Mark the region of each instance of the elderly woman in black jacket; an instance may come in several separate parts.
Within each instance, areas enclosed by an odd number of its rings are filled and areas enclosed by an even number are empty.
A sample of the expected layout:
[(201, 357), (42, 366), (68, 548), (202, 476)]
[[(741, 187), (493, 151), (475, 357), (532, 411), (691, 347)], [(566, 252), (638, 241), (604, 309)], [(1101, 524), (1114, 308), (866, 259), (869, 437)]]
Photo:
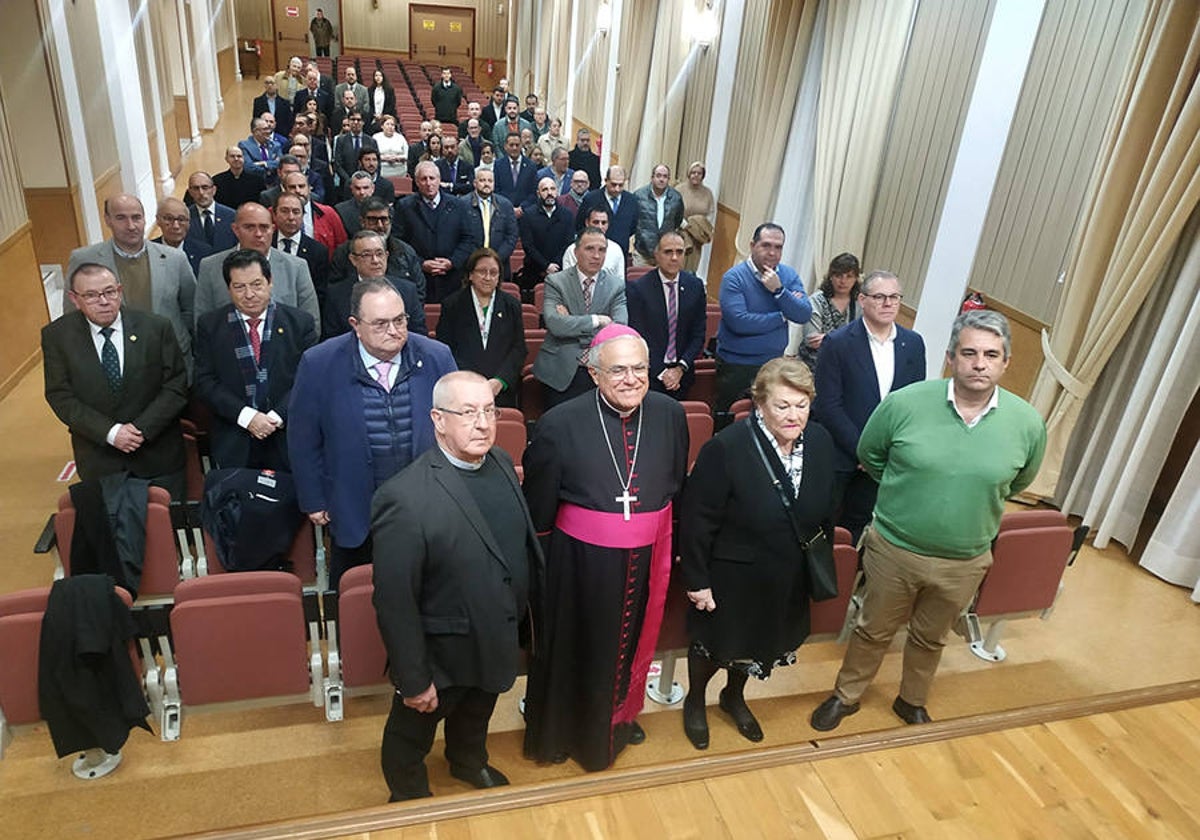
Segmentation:
[(744, 687), (750, 675), (764, 680), (775, 666), (794, 663), (796, 648), (808, 637), (810, 588), (803, 545), (821, 530), (831, 539), (833, 444), (827, 430), (807, 419), (815, 392), (810, 371), (800, 360), (779, 358), (763, 365), (752, 386), (754, 410), (750, 417), (725, 429), (702, 448), (684, 491), (680, 521), (680, 546), (685, 587), (694, 610), (689, 611), (689, 632), (692, 642), (688, 657), (689, 691), (684, 706), (684, 731), (696, 749), (706, 749), (709, 739), (705, 705), (705, 687), (718, 670), (727, 670), (727, 684), (720, 694), (720, 708), (731, 716), (739, 732), (752, 742), (763, 739), (762, 729), (744, 701)]

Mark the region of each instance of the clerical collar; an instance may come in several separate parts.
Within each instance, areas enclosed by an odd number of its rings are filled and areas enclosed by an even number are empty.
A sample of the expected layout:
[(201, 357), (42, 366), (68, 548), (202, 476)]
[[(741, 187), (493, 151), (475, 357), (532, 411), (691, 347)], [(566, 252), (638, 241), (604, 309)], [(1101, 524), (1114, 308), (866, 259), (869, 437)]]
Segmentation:
[(486, 459), (486, 455), (477, 462), (469, 462), (458, 458), (453, 455), (444, 447), (439, 442), (439, 447), (442, 453), (453, 467), (467, 471), (477, 471), (481, 469)]
[(627, 411), (622, 411), (611, 405), (601, 392), (598, 396), (603, 405), (623, 419), (627, 419), (633, 415), (641, 405)]
[(130, 253), (119, 247), (114, 240), (112, 244), (113, 249), (116, 254), (126, 259), (137, 259), (146, 251), (147, 247), (145, 240), (143, 239), (141, 246), (138, 251)]

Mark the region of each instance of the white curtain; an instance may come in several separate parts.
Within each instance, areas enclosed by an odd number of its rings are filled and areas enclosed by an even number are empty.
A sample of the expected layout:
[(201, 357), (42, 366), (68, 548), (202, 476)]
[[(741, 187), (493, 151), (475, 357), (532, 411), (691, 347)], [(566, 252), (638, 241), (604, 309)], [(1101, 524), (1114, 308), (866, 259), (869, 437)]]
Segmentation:
[[(1101, 549), (1113, 538), (1128, 548), (1134, 544), (1154, 487), (1181, 422), (1200, 386), (1200, 366), (1195, 363), (1200, 343), (1200, 213), (1194, 213), (1177, 249), (1158, 279), (1117, 353), (1113, 356), (1086, 405), (1064, 464), (1068, 468), (1058, 488), (1063, 510), (1082, 516), (1084, 523), (1096, 529), (1094, 544)], [(1181, 515), (1196, 504), (1200, 469), (1194, 471), (1190, 494), (1182, 481), (1171, 502)], [(1159, 529), (1170, 531), (1173, 525), (1165, 515)], [(1183, 521), (1194, 526), (1195, 517)]]
[(1200, 530), (1196, 527), (1200, 519), (1200, 448), (1196, 448), (1193, 453), (1175, 491), (1167, 505), (1163, 515), (1143, 553), (1140, 565), (1166, 581), (1192, 589), (1192, 600), (1200, 603)]

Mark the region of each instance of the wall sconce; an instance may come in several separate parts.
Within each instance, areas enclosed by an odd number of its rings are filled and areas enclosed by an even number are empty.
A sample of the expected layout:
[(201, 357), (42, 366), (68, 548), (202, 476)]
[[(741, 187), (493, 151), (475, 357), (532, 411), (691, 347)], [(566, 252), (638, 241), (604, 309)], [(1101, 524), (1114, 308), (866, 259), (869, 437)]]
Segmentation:
[(596, 27), (600, 34), (606, 36), (611, 27), (612, 13), (611, 5), (607, 1), (601, 3), (597, 10), (596, 19)]
[(692, 20), (690, 27), (690, 36), (693, 43), (706, 51), (715, 40), (719, 32), (719, 22), (710, 2), (704, 9), (700, 10)]

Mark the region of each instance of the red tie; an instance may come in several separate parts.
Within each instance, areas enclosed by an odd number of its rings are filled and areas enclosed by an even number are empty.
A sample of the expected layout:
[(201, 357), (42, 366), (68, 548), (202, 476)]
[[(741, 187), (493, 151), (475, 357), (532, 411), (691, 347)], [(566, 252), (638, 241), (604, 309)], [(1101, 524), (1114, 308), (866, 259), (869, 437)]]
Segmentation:
[(261, 350), (261, 338), (257, 328), (261, 322), (261, 318), (250, 318), (248, 321), (248, 331), (251, 347), (256, 364), (260, 364)]

